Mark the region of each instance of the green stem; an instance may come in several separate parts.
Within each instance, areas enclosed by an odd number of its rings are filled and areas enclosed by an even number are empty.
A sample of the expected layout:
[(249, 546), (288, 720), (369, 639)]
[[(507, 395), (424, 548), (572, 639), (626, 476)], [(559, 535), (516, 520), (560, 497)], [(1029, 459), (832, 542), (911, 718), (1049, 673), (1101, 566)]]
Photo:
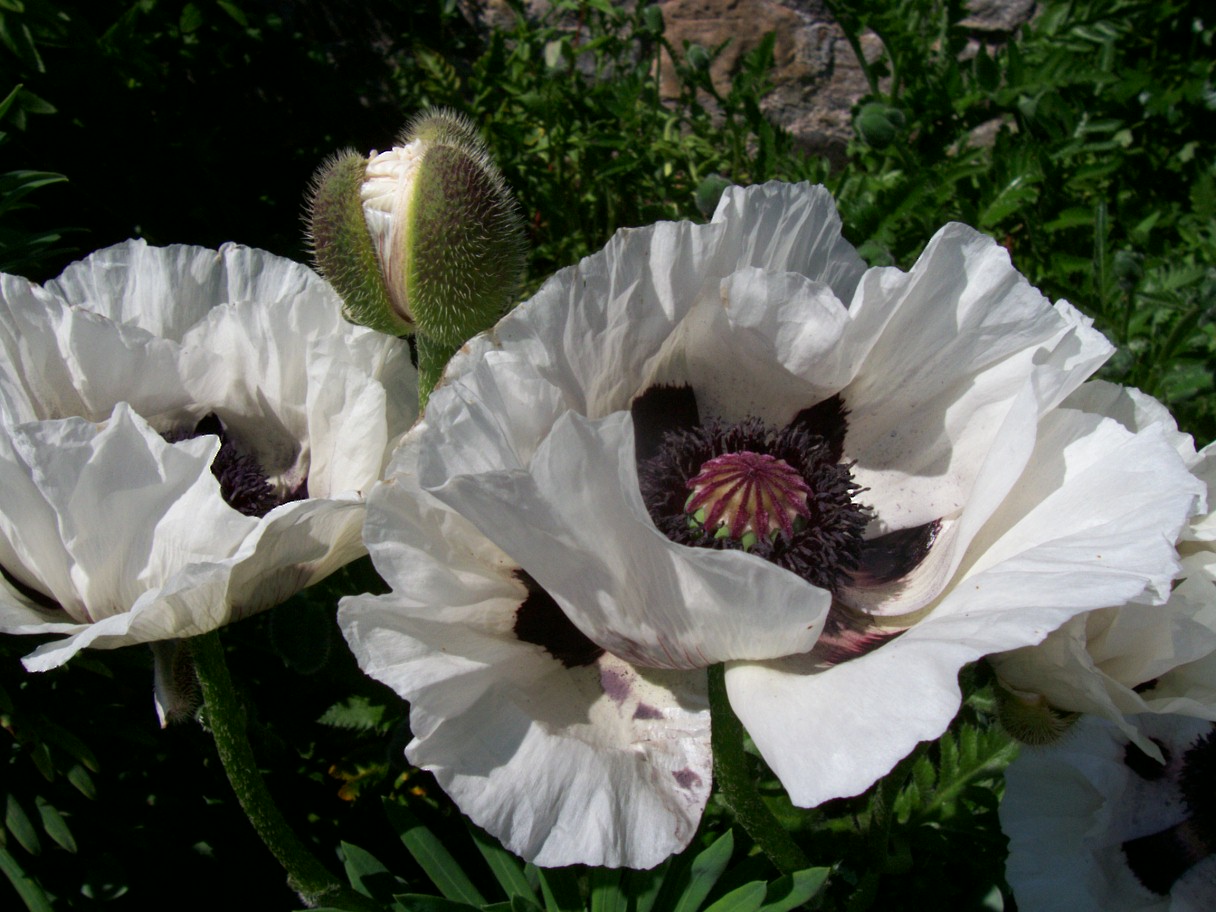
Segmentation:
[(418, 332), (415, 337), (418, 360), (419, 406), (420, 412), (425, 409), (430, 394), (439, 381), (450, 358), (459, 350), (459, 346), (451, 347), (435, 341), (422, 332)]
[(286, 871), (289, 884), (308, 906), (322, 905), (359, 912), (383, 912), (382, 907), (343, 884), (309, 852), (292, 831), (273, 800), (260, 773), (247, 736), (245, 712), (234, 690), (217, 630), (189, 641), (206, 708), (206, 718), (228, 778), (247, 816), (264, 843)]
[(708, 668), (709, 693), (711, 716), (711, 740), (714, 763), (714, 776), (721, 795), (739, 823), (769, 858), (781, 873), (790, 874), (810, 867), (806, 856), (774, 816), (762, 799), (750, 774), (744, 746), (744, 729), (730, 706), (726, 691), (724, 665), (718, 664)]

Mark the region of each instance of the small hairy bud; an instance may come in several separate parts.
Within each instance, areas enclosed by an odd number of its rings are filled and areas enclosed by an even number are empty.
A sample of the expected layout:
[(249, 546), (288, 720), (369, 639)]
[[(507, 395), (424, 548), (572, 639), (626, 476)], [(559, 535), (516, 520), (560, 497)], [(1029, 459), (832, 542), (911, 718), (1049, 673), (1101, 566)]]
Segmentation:
[(1059, 740), (1079, 717), (1079, 713), (1062, 711), (1050, 705), (1043, 696), (996, 687), (998, 719), (1010, 736), (1021, 743), (1034, 746), (1041, 746), (1051, 744)]

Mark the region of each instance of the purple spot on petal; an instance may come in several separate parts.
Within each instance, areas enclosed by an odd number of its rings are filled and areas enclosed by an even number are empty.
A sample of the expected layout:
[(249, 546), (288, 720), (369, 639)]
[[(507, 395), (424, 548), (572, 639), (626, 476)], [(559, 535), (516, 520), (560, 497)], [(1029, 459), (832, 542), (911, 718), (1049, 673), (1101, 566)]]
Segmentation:
[(694, 771), (688, 768), (673, 772), (673, 776), (679, 786), (685, 789), (692, 789), (701, 785), (702, 781), (701, 777)]
[(633, 715), (633, 720), (655, 720), (664, 718), (662, 712), (656, 708), (647, 704), (639, 703)]
[(627, 673), (611, 668), (601, 668), (600, 681), (603, 692), (619, 705), (628, 698), (632, 689), (631, 677)]

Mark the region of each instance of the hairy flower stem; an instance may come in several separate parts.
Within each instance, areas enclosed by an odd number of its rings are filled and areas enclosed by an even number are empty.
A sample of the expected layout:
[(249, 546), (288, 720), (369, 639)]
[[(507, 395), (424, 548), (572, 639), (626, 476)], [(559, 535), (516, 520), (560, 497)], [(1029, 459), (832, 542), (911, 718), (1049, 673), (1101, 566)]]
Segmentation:
[(459, 348), (449, 346), (428, 337), (420, 331), (415, 337), (417, 347), (419, 411), (424, 410), (430, 394), (440, 379), (449, 360)]
[(203, 696), (207, 722), (229, 780), (247, 816), (264, 843), (286, 871), (290, 886), (310, 908), (320, 905), (357, 912), (382, 912), (382, 907), (343, 884), (309, 852), (292, 831), (273, 800), (260, 773), (247, 736), (245, 712), (236, 695), (217, 630), (189, 640)]
[(714, 777), (721, 795), (739, 823), (782, 874), (790, 874), (809, 867), (808, 859), (764, 803), (749, 772), (744, 746), (744, 730), (729, 703), (726, 690), (723, 664), (715, 664), (708, 669), (709, 694), (711, 714), (711, 741), (714, 765)]

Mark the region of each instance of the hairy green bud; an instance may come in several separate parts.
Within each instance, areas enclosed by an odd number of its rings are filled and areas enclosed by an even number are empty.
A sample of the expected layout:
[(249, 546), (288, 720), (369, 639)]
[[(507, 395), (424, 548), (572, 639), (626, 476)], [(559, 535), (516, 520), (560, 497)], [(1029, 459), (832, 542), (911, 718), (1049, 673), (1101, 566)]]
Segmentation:
[(472, 124), (452, 112), (440, 111), (423, 114), (410, 125), (394, 150), (371, 158), (362, 191), (364, 213), (377, 247), (394, 311), (416, 325), (418, 332), (444, 346), (458, 347), (475, 334), (490, 327), (515, 300), (524, 263), (525, 247), (521, 220), (501, 174), (491, 161)]
[(1036, 746), (1048, 745), (1059, 740), (1079, 717), (1079, 713), (1060, 710), (1054, 707), (1041, 695), (1012, 690), (999, 685), (996, 689), (998, 719), (1002, 726), (1011, 737), (1024, 744)]
[(310, 213), (310, 229), (317, 265), (342, 296), (348, 319), (394, 335), (413, 331), (434, 343), (427, 350), (452, 352), (471, 337), (494, 324), (515, 300), (524, 263), (525, 247), (522, 223), (500, 171), (493, 165), (473, 125), (455, 113), (441, 110), (423, 113), (410, 124), (393, 149), (364, 158), (346, 152), (325, 165), (315, 182)]

